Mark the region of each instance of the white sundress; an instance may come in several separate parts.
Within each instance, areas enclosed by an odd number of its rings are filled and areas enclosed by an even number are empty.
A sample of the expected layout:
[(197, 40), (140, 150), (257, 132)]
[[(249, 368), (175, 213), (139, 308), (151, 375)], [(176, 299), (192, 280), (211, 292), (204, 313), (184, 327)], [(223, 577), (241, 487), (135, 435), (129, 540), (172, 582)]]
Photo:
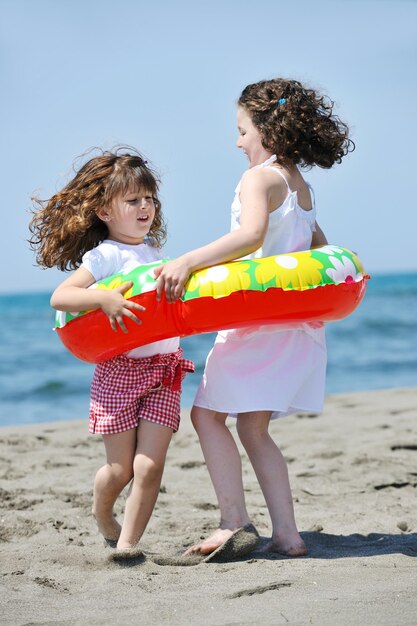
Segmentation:
[[(320, 412), (323, 407), (327, 358), (324, 325), (295, 322), (283, 325), (273, 324), (221, 331), (217, 335), (214, 345), (207, 358), (205, 369), (194, 402), (197, 406), (228, 414), (234, 417), (239, 413), (254, 411), (272, 411), (272, 419), (296, 412)], [(256, 167), (269, 167), (285, 180), (288, 190), (288, 194), (281, 206), (270, 213), (267, 233), (261, 248), (244, 258), (257, 258), (310, 249), (316, 218), (314, 195), (311, 186), (312, 209), (308, 211), (298, 206), (297, 192), (291, 190), (285, 177), (277, 168), (270, 165), (276, 160), (275, 155)], [(239, 181), (232, 206), (231, 231), (239, 229), (241, 207), (239, 195), (240, 187)]]

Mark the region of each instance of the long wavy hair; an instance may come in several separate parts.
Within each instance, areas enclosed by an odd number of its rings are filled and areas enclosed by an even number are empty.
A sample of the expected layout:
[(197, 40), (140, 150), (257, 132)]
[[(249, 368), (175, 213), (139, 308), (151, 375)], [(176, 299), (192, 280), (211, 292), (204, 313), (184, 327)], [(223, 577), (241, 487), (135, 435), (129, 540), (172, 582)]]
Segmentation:
[(166, 239), (166, 229), (158, 195), (160, 180), (157, 174), (149, 166), (140, 153), (131, 148), (117, 148), (113, 151), (100, 150), (101, 154), (88, 160), (79, 170), (75, 169), (76, 175), (63, 189), (46, 201), (33, 197), (34, 210), (29, 229), (32, 235), (28, 241), (31, 247), (36, 253), (36, 261), (43, 268), (56, 267), (64, 271), (75, 269), (80, 266), (83, 254), (95, 247), (108, 236), (107, 225), (96, 215), (100, 210), (111, 205), (115, 197), (131, 191), (144, 190), (153, 196), (155, 207), (155, 216), (147, 237), (150, 244), (160, 249)]
[(312, 89), (306, 87), (296, 80), (277, 78), (248, 85), (241, 93), (238, 103), (249, 115), (255, 127), (259, 130), (264, 148), (276, 155), (278, 164), (285, 165), (293, 163), (305, 168), (315, 165), (325, 168), (330, 168), (355, 148), (354, 142), (350, 139), (348, 126), (333, 113), (334, 102)]

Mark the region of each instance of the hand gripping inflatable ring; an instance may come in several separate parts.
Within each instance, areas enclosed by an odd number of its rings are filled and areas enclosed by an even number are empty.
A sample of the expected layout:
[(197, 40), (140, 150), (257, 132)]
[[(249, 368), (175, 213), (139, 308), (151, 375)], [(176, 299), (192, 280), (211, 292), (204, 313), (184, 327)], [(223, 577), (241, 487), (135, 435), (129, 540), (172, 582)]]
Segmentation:
[(56, 331), (67, 349), (79, 359), (93, 363), (104, 361), (141, 345), (176, 336), (185, 336), (223, 329), (236, 328), (260, 324), (317, 321), (323, 322), (340, 320), (350, 314), (360, 303), (365, 293), (367, 276), (356, 254), (341, 247), (329, 245), (315, 249), (252, 260), (240, 260), (200, 270), (191, 275), (181, 298), (170, 305), (164, 297), (158, 302), (155, 296), (156, 283), (153, 274), (154, 268), (165, 261), (140, 266), (125, 274), (116, 274), (94, 284), (91, 288), (113, 289), (128, 281), (133, 281), (133, 287), (124, 295), (146, 307), (146, 311), (138, 315), (143, 323), (139, 325), (125, 317), (127, 333), (112, 331), (107, 317), (100, 309), (75, 313), (56, 312)]

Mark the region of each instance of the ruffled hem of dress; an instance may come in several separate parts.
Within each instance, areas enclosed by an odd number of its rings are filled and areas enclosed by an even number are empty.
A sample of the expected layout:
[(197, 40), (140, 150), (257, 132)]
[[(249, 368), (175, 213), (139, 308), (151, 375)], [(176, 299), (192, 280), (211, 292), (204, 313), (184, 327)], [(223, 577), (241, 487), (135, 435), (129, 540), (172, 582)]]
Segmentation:
[(274, 420), (294, 414), (299, 413), (321, 414), (323, 410), (323, 406), (306, 408), (296, 407), (289, 407), (280, 409), (262, 408), (247, 408), (240, 410), (232, 410), (216, 408), (212, 406), (206, 406), (201, 400), (200, 403), (194, 401), (194, 406), (216, 412), (226, 414), (230, 417), (236, 419), (238, 414), (259, 411), (271, 411), (272, 413), (270, 420)]

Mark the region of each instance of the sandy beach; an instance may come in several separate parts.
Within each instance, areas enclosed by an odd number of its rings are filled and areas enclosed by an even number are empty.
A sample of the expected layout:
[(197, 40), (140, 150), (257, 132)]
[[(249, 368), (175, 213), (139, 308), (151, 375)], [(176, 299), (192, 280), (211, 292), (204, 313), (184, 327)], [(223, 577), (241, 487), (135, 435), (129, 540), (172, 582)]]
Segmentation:
[[(189, 411), (183, 411), (182, 424), (171, 445), (157, 508), (142, 542), (147, 558), (143, 563), (126, 568), (106, 562), (109, 549), (104, 547), (90, 514), (93, 476), (104, 459), (101, 438), (87, 434), (87, 422), (72, 421), (0, 428), (0, 483), (1, 507), (0, 546), (0, 623), (8, 626), (36, 624), (161, 624), (253, 625), (262, 624), (375, 625), (406, 625), (417, 624), (417, 431), (417, 388), (336, 395), (327, 398), (323, 415), (293, 416), (273, 423), (271, 429), (288, 462), (294, 496), (297, 522), (309, 549), (308, 557), (293, 559), (255, 553), (243, 560), (224, 564), (209, 563), (186, 567), (155, 564), (161, 555), (174, 556), (215, 527), (219, 519), (215, 499), (195, 433), (189, 421)], [(242, 451), (248, 510), (265, 542), (270, 531), (268, 513), (250, 465)], [(123, 516), (123, 495), (116, 509), (118, 517)]]

